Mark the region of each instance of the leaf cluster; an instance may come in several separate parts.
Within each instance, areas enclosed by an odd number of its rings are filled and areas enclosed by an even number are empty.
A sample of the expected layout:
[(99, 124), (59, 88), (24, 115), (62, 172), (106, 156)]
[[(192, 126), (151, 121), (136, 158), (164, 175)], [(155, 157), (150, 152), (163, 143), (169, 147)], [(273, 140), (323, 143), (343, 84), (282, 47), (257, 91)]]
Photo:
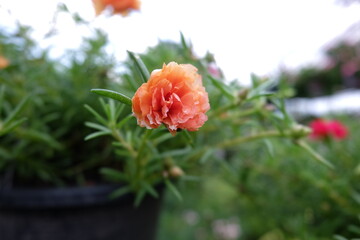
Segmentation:
[(83, 124), (91, 115), (83, 106), (87, 103), (98, 109), (101, 107), (89, 92), (93, 87), (110, 87), (113, 82), (109, 74), (114, 65), (114, 58), (105, 52), (104, 47), (107, 42), (106, 35), (100, 31), (95, 30), (92, 37), (85, 38), (80, 49), (70, 50), (64, 55), (56, 59), (50, 57), (51, 48), (43, 49), (31, 38), (31, 28), (23, 25), (18, 25), (15, 30), (6, 30), (5, 26), (0, 26), (0, 53), (10, 61), (10, 65), (0, 71), (1, 101), (2, 117), (0, 135), (0, 176), (11, 176), (6, 185), (43, 185), (54, 184), (58, 185), (79, 184), (85, 184), (87, 180), (97, 174), (97, 167), (112, 155), (110, 149), (111, 145), (109, 141), (97, 141), (84, 143), (84, 138), (91, 131)]

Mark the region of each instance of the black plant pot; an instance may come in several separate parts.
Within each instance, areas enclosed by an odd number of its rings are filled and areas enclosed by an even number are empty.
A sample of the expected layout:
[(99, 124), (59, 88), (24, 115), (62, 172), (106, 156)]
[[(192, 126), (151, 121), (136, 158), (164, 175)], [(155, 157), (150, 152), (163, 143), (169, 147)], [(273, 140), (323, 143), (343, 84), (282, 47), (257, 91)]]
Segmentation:
[[(156, 199), (150, 196), (146, 197), (138, 208), (134, 207), (134, 198), (132, 194), (125, 195), (115, 200), (110, 200), (108, 196), (117, 186), (99, 186), (51, 189), (12, 189), (0, 191), (0, 239), (3, 240), (154, 240), (156, 237), (157, 223), (160, 212), (162, 197)], [(164, 190), (160, 187), (159, 191), (161, 197)]]

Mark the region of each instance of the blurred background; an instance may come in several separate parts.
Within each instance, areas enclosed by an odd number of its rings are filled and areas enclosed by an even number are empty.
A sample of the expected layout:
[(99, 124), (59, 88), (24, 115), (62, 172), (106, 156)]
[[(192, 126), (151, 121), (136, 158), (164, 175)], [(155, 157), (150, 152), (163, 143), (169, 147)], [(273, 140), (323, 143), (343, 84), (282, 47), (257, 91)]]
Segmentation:
[(356, 1), (326, 0), (313, 1), (309, 0), (296, 0), (292, 1), (280, 0), (267, 1), (263, 0), (247, 1), (238, 1), (226, 0), (221, 2), (202, 0), (195, 1), (187, 0), (180, 1), (174, 0), (143, 0), (140, 11), (131, 13), (131, 17), (114, 16), (110, 18), (106, 16), (95, 17), (93, 8), (88, 0), (71, 1), (43, 0), (26, 1), (18, 0), (9, 1), (1, 0), (0, 19), (2, 25), (11, 28), (14, 23), (14, 19), (33, 27), (32, 34), (44, 48), (52, 45), (57, 46), (51, 50), (52, 56), (58, 57), (64, 53), (64, 49), (79, 47), (83, 37), (90, 34), (89, 29), (83, 28), (76, 25), (67, 14), (59, 14), (53, 16), (59, 2), (65, 3), (70, 12), (77, 12), (81, 18), (90, 21), (91, 25), (102, 29), (109, 34), (109, 42), (108, 51), (116, 55), (122, 61), (126, 56), (126, 50), (137, 52), (143, 52), (147, 47), (156, 45), (159, 40), (178, 40), (180, 31), (192, 41), (195, 52), (201, 56), (210, 50), (214, 55), (216, 60), (223, 70), (227, 80), (237, 79), (245, 84), (250, 84), (250, 73), (255, 73), (261, 75), (277, 73), (279, 67), (292, 69), (311, 63), (324, 64), (324, 51), (343, 37), (352, 42), (359, 36), (358, 15), (360, 8)]
[[(0, 0), (0, 32), (2, 44), (7, 47), (0, 50), (8, 56), (18, 56), (16, 62), (0, 78), (9, 88), (9, 109), (26, 96), (23, 87), (45, 93), (47, 100), (35, 99), (34, 107), (28, 110), (30, 119), (40, 118), (33, 125), (42, 133), (28, 132), (20, 127), (19, 134), (28, 138), (24, 146), (39, 142), (48, 144), (50, 150), (45, 153), (52, 156), (63, 147), (60, 140), (69, 139), (67, 132), (72, 124), (78, 131), (89, 116), (70, 107), (95, 102), (88, 98), (89, 88), (96, 86), (109, 86), (126, 65), (117, 63), (127, 60), (126, 49), (141, 54), (147, 66), (158, 66), (163, 59), (184, 58), (179, 61), (193, 58), (183, 51), (179, 40), (181, 31), (192, 47), (192, 54), (213, 64), (224, 81), (235, 81), (248, 86), (254, 78), (266, 78), (287, 86), (289, 98), (286, 102), (288, 110), (298, 121), (308, 126), (316, 118), (335, 119), (346, 127), (348, 133), (340, 139), (311, 140), (312, 146), (336, 166), (336, 171), (331, 171), (315, 162), (290, 142), (275, 141), (246, 145), (225, 153), (227, 161), (215, 166), (207, 165), (190, 173), (196, 175), (206, 172), (206, 176), (201, 180), (178, 186), (185, 197), (181, 203), (171, 195), (166, 195), (164, 208), (161, 215), (158, 239), (233, 240), (237, 239), (284, 240), (328, 240), (360, 239), (360, 136), (359, 132), (360, 86), (360, 1), (352, 0), (255, 0), (251, 1), (171, 0), (143, 0), (140, 11), (131, 12), (127, 17), (105, 13), (96, 17), (90, 0), (65, 1), (47, 0)], [(94, 158), (88, 166), (77, 164), (75, 170), (76, 182), (85, 181), (78, 175), (80, 171), (97, 165), (95, 154), (110, 155), (108, 149), (95, 149), (97, 142), (92, 145), (65, 143), (65, 147), (77, 149), (77, 155), (85, 154), (89, 149), (94, 150)], [(25, 165), (23, 174), (30, 167), (44, 180), (55, 179), (54, 183), (59, 183), (52, 171), (36, 166)], [(22, 148), (6, 152), (15, 140), (2, 141), (4, 148), (0, 148), (0, 156), (21, 156)], [(40, 67), (53, 74), (51, 79), (57, 79), (56, 83), (49, 81), (37, 71), (31, 70)], [(59, 115), (48, 115), (49, 119), (43, 119), (41, 114), (54, 113), (43, 106), (51, 106), (55, 109), (58, 105), (62, 107)], [(24, 37), (25, 41), (14, 42), (10, 35)], [(66, 161), (58, 164), (54, 169), (68, 165)], [(82, 131), (74, 139), (84, 139)], [(79, 79), (79, 84), (72, 84), (71, 79)], [(19, 53), (24, 53), (24, 60), (19, 57)], [(63, 159), (69, 158), (62, 150)], [(7, 81), (11, 75), (16, 81)], [(22, 70), (25, 77), (18, 77)], [(69, 178), (70, 173), (65, 173), (65, 178)], [(27, 82), (31, 77), (33, 84)], [(27, 65), (22, 64), (28, 58)]]

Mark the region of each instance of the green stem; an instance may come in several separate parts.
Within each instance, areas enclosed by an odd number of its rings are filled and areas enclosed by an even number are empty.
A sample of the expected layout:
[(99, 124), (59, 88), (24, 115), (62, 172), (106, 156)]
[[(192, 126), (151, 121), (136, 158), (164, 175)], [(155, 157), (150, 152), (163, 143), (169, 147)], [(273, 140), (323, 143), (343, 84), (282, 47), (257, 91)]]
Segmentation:
[(211, 118), (219, 115), (229, 110), (239, 106), (240, 105), (239, 102), (234, 102), (236, 103), (232, 103), (225, 106), (221, 107), (215, 111), (210, 114), (209, 118)]
[(305, 142), (301, 140), (297, 141), (297, 144), (309, 153), (317, 160), (328, 167), (332, 169), (334, 169), (334, 165), (328, 161), (319, 154), (313, 149)]
[(121, 135), (122, 134), (118, 131), (120, 130), (113, 129), (112, 132), (113, 137), (125, 148), (131, 153), (132, 157), (134, 157), (135, 158), (138, 154), (131, 145), (127, 143)]
[(225, 148), (235, 146), (242, 143), (251, 141), (263, 138), (272, 137), (279, 137), (288, 136), (291, 134), (288, 130), (288, 132), (282, 132), (271, 130), (273, 131), (269, 131), (258, 133), (256, 134), (243, 137), (235, 138), (221, 143), (216, 146), (218, 148)]
[(144, 135), (140, 144), (140, 146), (138, 150), (137, 155), (135, 159), (136, 167), (136, 177), (139, 181), (140, 180), (142, 169), (142, 163), (143, 165), (144, 161), (142, 161), (144, 151), (146, 143), (147, 140), (152, 133), (153, 131), (153, 129), (149, 129), (151, 130), (146, 130), (146, 131)]
[(237, 118), (241, 117), (245, 117), (253, 114), (258, 112), (259, 111), (258, 108), (254, 108), (250, 109), (243, 111), (238, 114), (234, 115), (234, 117), (239, 117)]

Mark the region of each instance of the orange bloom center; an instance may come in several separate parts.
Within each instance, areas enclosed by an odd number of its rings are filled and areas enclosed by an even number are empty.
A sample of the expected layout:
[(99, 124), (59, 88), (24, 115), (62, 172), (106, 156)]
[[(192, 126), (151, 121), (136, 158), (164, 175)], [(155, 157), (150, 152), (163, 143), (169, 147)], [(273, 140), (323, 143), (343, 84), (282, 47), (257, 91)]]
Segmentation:
[(137, 119), (139, 126), (150, 128), (156, 128), (163, 124), (167, 127), (172, 134), (176, 133), (177, 129), (185, 129), (191, 131), (195, 131), (203, 125), (207, 119), (206, 113), (210, 108), (208, 95), (203, 86), (201, 76), (197, 73), (197, 69), (193, 66), (189, 64), (179, 64), (171, 62), (167, 65), (164, 64), (162, 70), (154, 70), (151, 74), (150, 78), (147, 83), (142, 84), (135, 94), (132, 100), (132, 106), (133, 114)]

